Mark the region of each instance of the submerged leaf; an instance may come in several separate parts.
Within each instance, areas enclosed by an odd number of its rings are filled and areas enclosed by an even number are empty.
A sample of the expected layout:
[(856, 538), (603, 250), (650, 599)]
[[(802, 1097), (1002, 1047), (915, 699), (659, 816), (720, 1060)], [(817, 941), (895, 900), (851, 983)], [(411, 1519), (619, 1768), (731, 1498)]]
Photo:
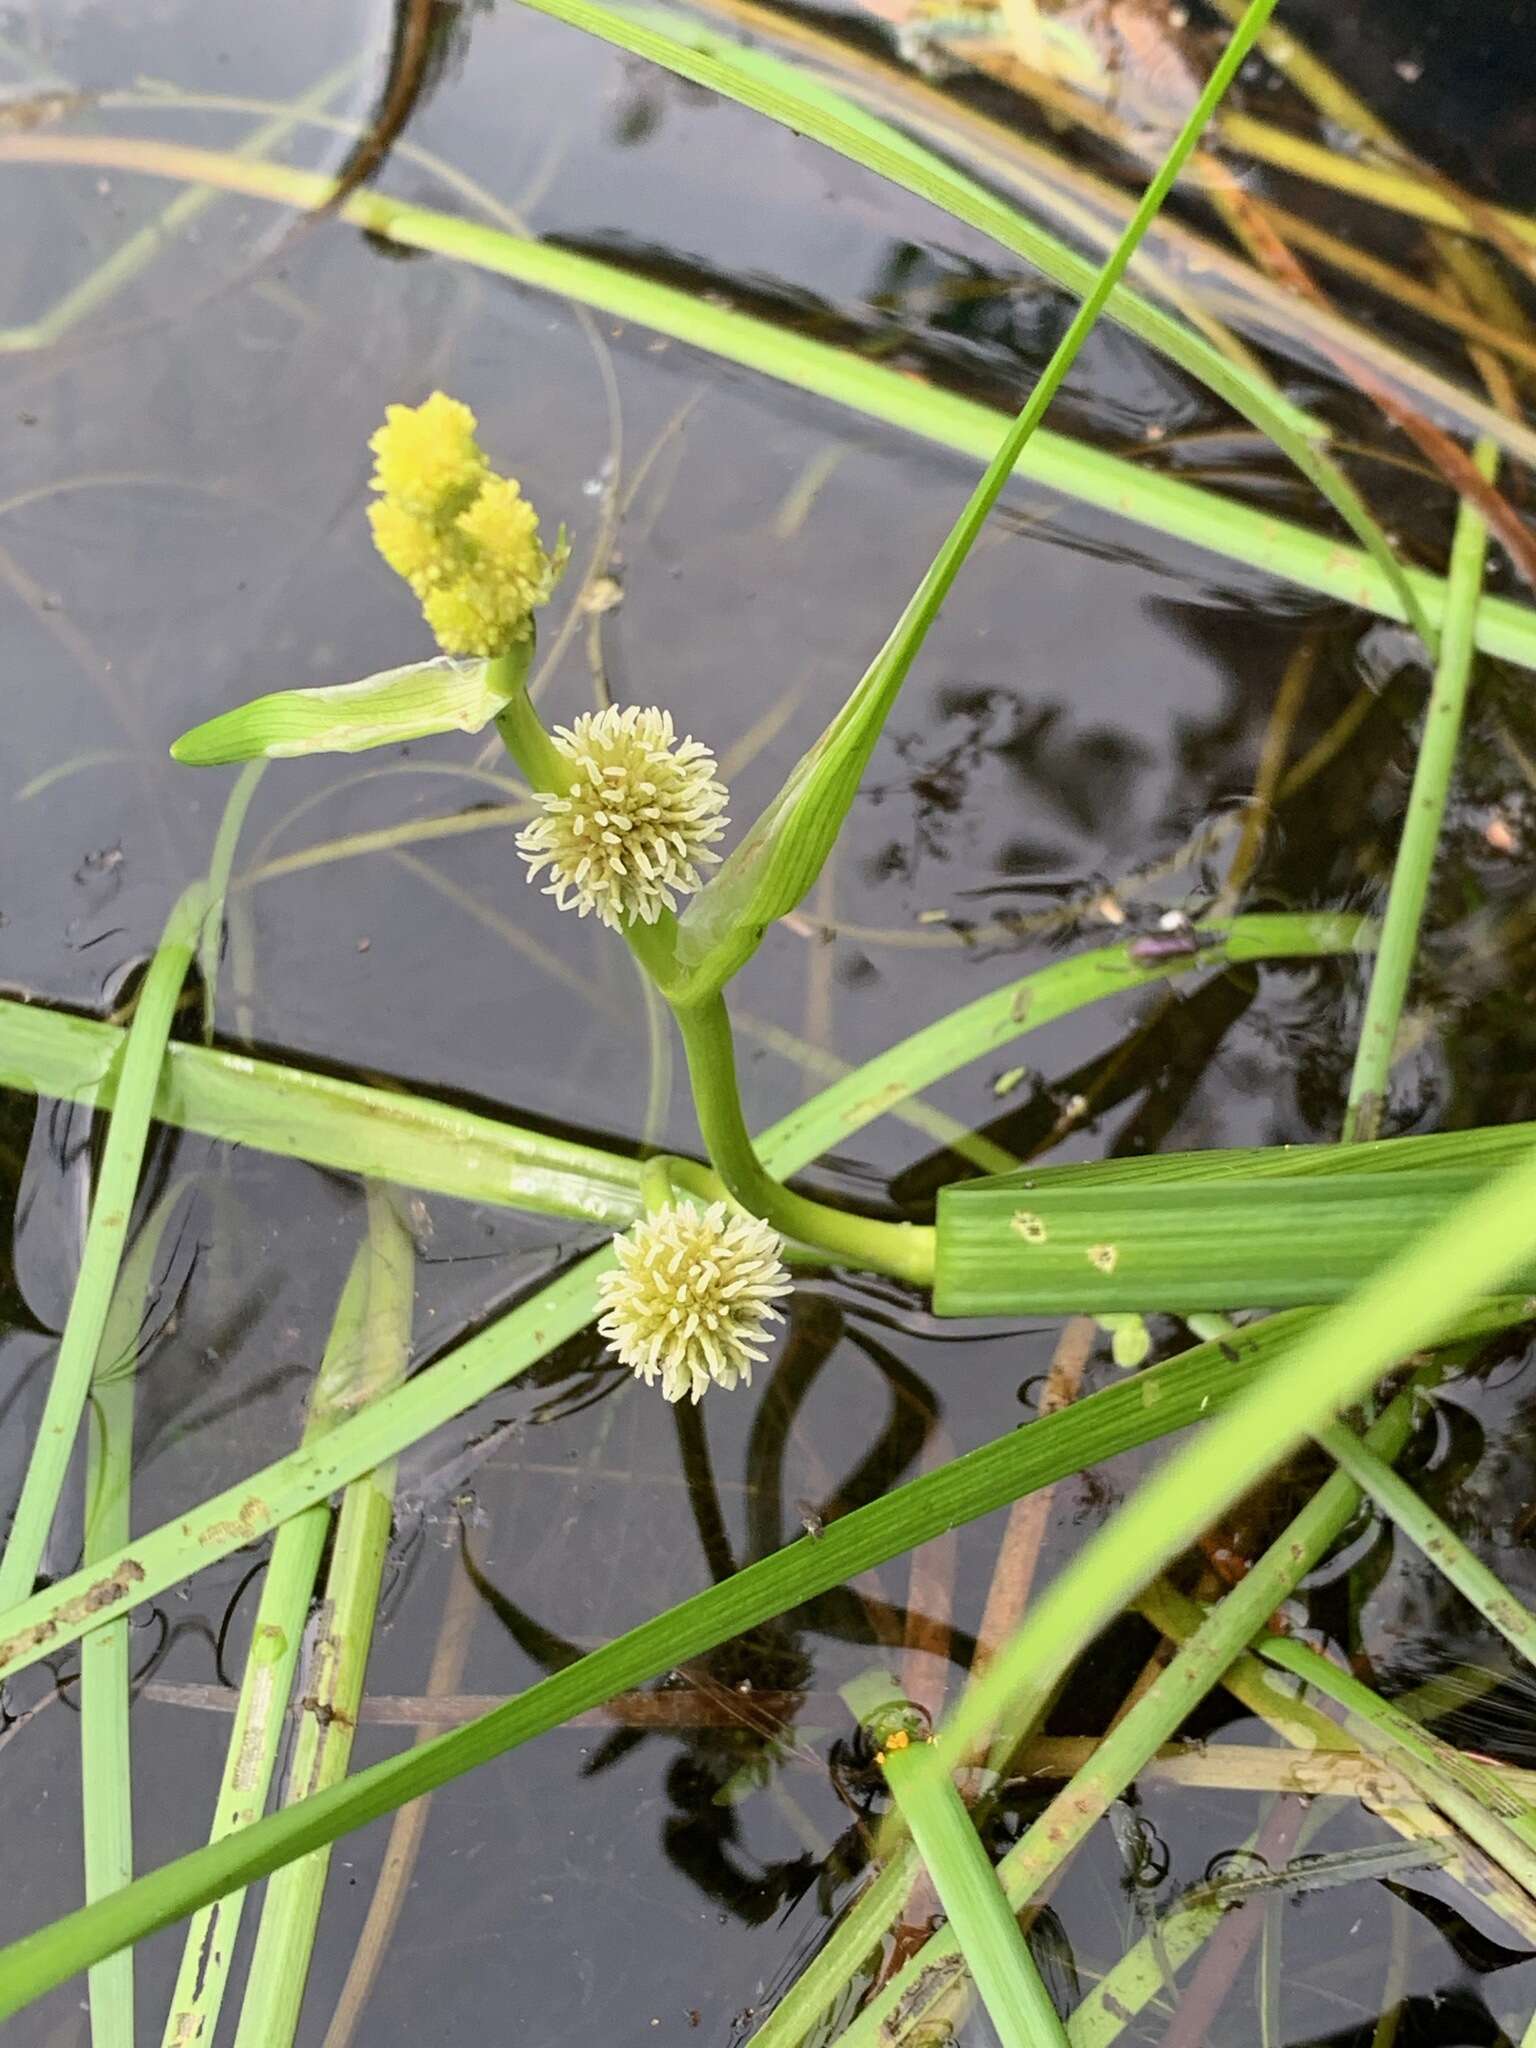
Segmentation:
[(345, 684), (280, 692), (260, 697), (192, 728), (171, 746), (173, 759), (190, 765), (217, 765), (259, 758), (288, 758), (324, 753), (351, 753), (453, 731), (480, 732), (503, 709), (510, 693), (506, 662), (460, 661), (441, 656)]

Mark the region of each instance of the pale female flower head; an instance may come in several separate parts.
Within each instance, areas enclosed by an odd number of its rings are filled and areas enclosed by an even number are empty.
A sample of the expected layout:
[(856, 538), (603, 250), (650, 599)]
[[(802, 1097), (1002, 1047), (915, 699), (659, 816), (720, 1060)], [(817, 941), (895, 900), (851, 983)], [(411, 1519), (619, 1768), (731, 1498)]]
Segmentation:
[(534, 610), (548, 599), (564, 567), (566, 549), (561, 536), (552, 555), (540, 544), (538, 519), (514, 480), (495, 475), (475, 438), (475, 417), (466, 405), (435, 391), (420, 407), (388, 406), (385, 423), (369, 440), (376, 461), (371, 487), (382, 495), (368, 510), (376, 547), (387, 563), (411, 586), (441, 647), (448, 654), (494, 658), (528, 637)]
[(767, 1355), (766, 1325), (783, 1319), (774, 1302), (792, 1291), (778, 1233), (758, 1218), (731, 1210), (721, 1201), (701, 1210), (691, 1201), (679, 1199), (646, 1214), (613, 1241), (618, 1267), (599, 1277), (598, 1288), (605, 1312), (597, 1325), (622, 1363), (650, 1385), (659, 1377), (666, 1400), (699, 1399), (711, 1382), (727, 1389), (750, 1382), (752, 1367)]
[(713, 754), (690, 737), (677, 742), (670, 713), (654, 708), (612, 708), (578, 717), (571, 728), (557, 728), (553, 743), (563, 765), (559, 787), (535, 794), (542, 814), (519, 834), (516, 843), (533, 879), (548, 868), (551, 878), (544, 890), (562, 909), (573, 906), (616, 930), (637, 920), (650, 924), (700, 885), (699, 866), (720, 859), (710, 848), (725, 830), (726, 789), (716, 780)]

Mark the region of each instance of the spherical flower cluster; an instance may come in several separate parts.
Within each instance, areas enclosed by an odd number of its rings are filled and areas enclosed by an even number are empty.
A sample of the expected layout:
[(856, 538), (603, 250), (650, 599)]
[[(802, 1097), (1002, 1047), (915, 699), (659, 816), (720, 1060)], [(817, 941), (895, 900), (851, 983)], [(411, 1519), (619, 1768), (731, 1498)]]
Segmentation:
[(548, 867), (552, 876), (544, 891), (563, 909), (572, 905), (617, 930), (636, 920), (654, 924), (662, 909), (675, 910), (677, 895), (700, 887), (699, 865), (720, 859), (710, 848), (724, 832), (727, 791), (714, 777), (716, 762), (706, 747), (690, 738), (676, 742), (670, 713), (654, 708), (612, 708), (579, 717), (572, 728), (556, 728), (555, 745), (563, 766), (560, 787), (537, 795), (542, 814), (518, 835), (517, 845), (533, 879)]
[(727, 1389), (750, 1382), (752, 1367), (767, 1355), (766, 1325), (784, 1319), (773, 1303), (791, 1291), (779, 1235), (757, 1217), (728, 1211), (723, 1201), (700, 1210), (692, 1201), (662, 1204), (613, 1241), (618, 1264), (597, 1282), (605, 1312), (597, 1325), (622, 1363), (650, 1385), (659, 1377), (667, 1401), (698, 1400), (711, 1382)]
[(565, 563), (563, 545), (550, 556), (540, 544), (538, 517), (513, 480), (494, 475), (475, 439), (475, 417), (467, 406), (436, 391), (417, 409), (393, 404), (369, 444), (376, 458), (372, 487), (382, 495), (368, 510), (375, 543), (382, 557), (412, 588), (441, 647), (449, 654), (489, 657), (501, 654), (529, 634), (533, 610), (548, 599)]

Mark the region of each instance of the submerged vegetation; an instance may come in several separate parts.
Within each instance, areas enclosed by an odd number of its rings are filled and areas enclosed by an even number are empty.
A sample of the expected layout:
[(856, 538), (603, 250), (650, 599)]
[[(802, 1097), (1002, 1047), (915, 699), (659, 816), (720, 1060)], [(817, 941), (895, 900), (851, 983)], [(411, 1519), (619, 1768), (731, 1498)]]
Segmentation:
[[(413, 593), (440, 652), (358, 681), (270, 693), (207, 717), (172, 749), (187, 770), (242, 763), (206, 875), (179, 899), (124, 1025), (0, 1003), (0, 1081), (108, 1113), (79, 1269), (0, 1561), (0, 1681), (78, 1650), (85, 1904), (0, 1951), (0, 2014), (88, 1972), (92, 2048), (135, 2040), (134, 1944), (190, 1920), (163, 2039), (280, 2048), (297, 2036), (332, 1844), (605, 1702), (653, 1713), (705, 1654), (754, 1643), (790, 1705), (770, 1736), (692, 1757), (717, 1812), (772, 1775), (806, 1684), (794, 1613), (961, 1525), (1007, 1507), (1009, 1529), (963, 1690), (928, 1695), (910, 1632), (842, 1693), (856, 1886), (805, 1966), (751, 2017), (757, 2047), (917, 2048), (962, 2028), (974, 1992), (1004, 2048), (1103, 2048), (1172, 2011), (1175, 2044), (1225, 1992), (1268, 1892), (1403, 1881), (1427, 1873), (1509, 1952), (1536, 1953), (1536, 1799), (1528, 1776), (1429, 1728), (1436, 1706), (1386, 1696), (1344, 1636), (1320, 1650), (1291, 1631), (1286, 1603), (1335, 1556), (1368, 1502), (1522, 1661), (1536, 1664), (1536, 1618), (1398, 1465), (1419, 1430), (1443, 1425), (1439, 1391), (1530, 1329), (1536, 1280), (1536, 1124), (1384, 1136), (1470, 690), (1493, 655), (1536, 671), (1536, 607), (1487, 590), (1501, 552), (1529, 584), (1536, 545), (1506, 479), (1536, 451), (1516, 389), (1536, 359), (1504, 270), (1529, 270), (1536, 230), (1418, 167), (1272, 18), (1276, 0), (1247, 0), (1176, 107), (1131, 134), (1150, 170), (1135, 201), (1062, 155), (1033, 212), (998, 192), (1032, 188), (983, 122), (912, 99), (905, 126), (809, 69), (681, 19), (578, 0), (530, 0), (534, 8), (790, 127), (978, 229), (1076, 295), (1078, 306), (1006, 430), (972, 400), (590, 256), (236, 155), (19, 130), (0, 135), (0, 161), (110, 163), (336, 210), (378, 236), (537, 282), (973, 454), (990, 433), (988, 467), (869, 665), (755, 820), (731, 828), (726, 768), (753, 716), (724, 692), (703, 738), (680, 734), (670, 705), (607, 703), (553, 726), (538, 703), (538, 616), (560, 590), (571, 547), (482, 449), (471, 408), (441, 391), (389, 406), (372, 444), (374, 544)], [(1254, 803), (1223, 825), (1234, 859), (1206, 900), (1016, 979), (932, 1017), (755, 1135), (742, 1097), (742, 970), (814, 904), (908, 675), (1009, 485), (1021, 475), (1398, 623), (1430, 690), (1379, 920), (1351, 901), (1274, 911), (1247, 895), (1313, 657), (1288, 668)], [(1036, 1417), (737, 1562), (719, 1516), (698, 1525), (714, 1583), (592, 1649), (509, 1619), (549, 1675), (396, 1755), (350, 1768), (406, 1454), (594, 1323), (617, 1363), (672, 1404), (683, 1453), (707, 1473), (704, 1421), (803, 1331), (798, 1280), (830, 1271), (939, 1319), (1069, 1317)], [(213, 1003), (246, 808), (265, 763), (493, 732), (513, 766), (518, 932), (570, 909), (639, 972), (654, 1063), (682, 1045), (699, 1144), (599, 1143), (172, 1035), (194, 965)], [(367, 1213), (291, 1450), (158, 1527), (131, 1535), (138, 1328), (180, 1192), (149, 1169), (156, 1122), (360, 1177)], [(1267, 961), (1351, 961), (1367, 983), (1337, 1142), (1035, 1164), (1088, 1108), (1072, 1087), (1039, 1142), (1018, 1150), (923, 1103), (930, 1083), (1110, 996)], [(1382, 1840), (1316, 1855), (1280, 1801), (1236, 1860), (1134, 1926), (1095, 1984), (1064, 1987), (1050, 1969), (1047, 1898), (1091, 1830), (1135, 1821), (1128, 1796), (1223, 1685), (1274, 1737), (1211, 1768), (1370, 1812)], [(1433, 304), (1483, 380), (1474, 394), (1342, 319), (1301, 260), (1344, 263), (1210, 156), (1217, 138), (1295, 170), (1297, 154), (1227, 97), (1256, 49), (1360, 143), (1339, 167), (1372, 173), (1429, 236)], [(128, 1615), (143, 1602), (260, 1544), (266, 1568), (206, 1845), (144, 1871), (134, 1856)], [(1102, 317), (1166, 356), (1269, 440), (1334, 531), (1247, 505), (1153, 463), (1040, 430)], [(1210, 261), (1264, 331), (1295, 333), (1407, 440), (1456, 508), (1442, 572), (1407, 559), (1325, 428), (1177, 272), (1194, 231), (1161, 212), (1193, 169), (1230, 239)], [(601, 1230), (603, 1240), (414, 1372), (412, 1310), (420, 1252), (398, 1190), (428, 1190)], [(927, 1199), (892, 1209), (792, 1186), (800, 1171), (884, 1113), (905, 1114), (942, 1147)], [(1114, 113), (1080, 31), (1025, 3), (1008, 42), (968, 56), (1101, 136)], [(1161, 1646), (1053, 1797), (1022, 1799), (1090, 1648), (1139, 1615)], [(1050, 1487), (1183, 1431), (1040, 1589), (1033, 1582)], [(80, 1436), (88, 1442), (79, 1568), (44, 1572)], [(267, 1877), (239, 2019), (221, 2014), (247, 1888)], [(1096, 1327), (1109, 1336), (1120, 1376), (1077, 1398)], [(1128, 924), (1122, 897), (1095, 883), (1104, 923)], [(953, 168), (963, 129), (985, 183)]]

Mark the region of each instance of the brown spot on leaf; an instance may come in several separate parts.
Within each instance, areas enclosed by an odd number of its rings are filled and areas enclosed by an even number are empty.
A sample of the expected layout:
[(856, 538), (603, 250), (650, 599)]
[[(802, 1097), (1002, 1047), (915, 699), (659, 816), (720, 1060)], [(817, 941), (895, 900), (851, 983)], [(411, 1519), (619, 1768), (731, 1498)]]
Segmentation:
[(144, 1568), (133, 1558), (125, 1558), (115, 1572), (95, 1581), (77, 1596), (64, 1600), (35, 1623), (0, 1644), (0, 1671), (58, 1637), (62, 1631), (81, 1632), (75, 1625), (124, 1601), (145, 1578)]

